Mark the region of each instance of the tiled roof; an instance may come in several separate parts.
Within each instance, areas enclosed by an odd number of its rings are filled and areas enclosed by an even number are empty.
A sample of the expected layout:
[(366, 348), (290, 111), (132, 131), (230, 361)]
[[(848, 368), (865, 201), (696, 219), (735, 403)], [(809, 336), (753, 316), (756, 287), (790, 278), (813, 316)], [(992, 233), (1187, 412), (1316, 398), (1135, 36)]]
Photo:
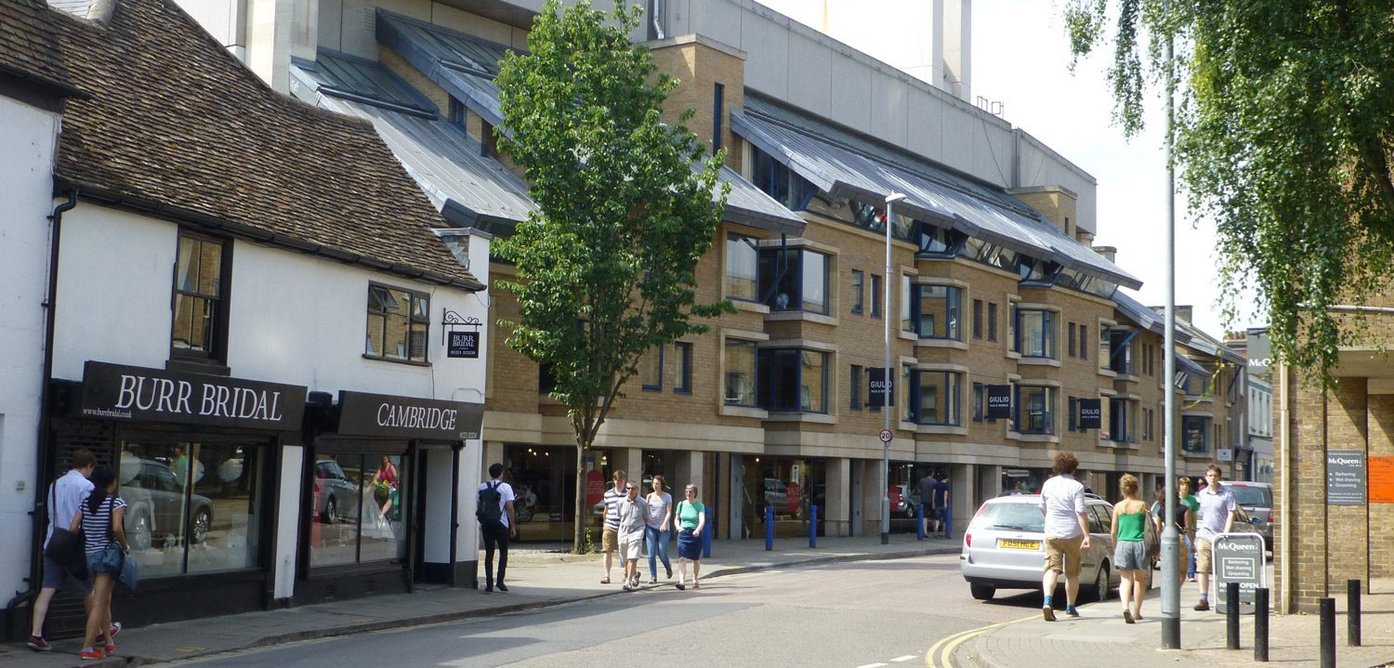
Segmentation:
[(109, 20), (99, 24), (53, 14), (72, 79), (93, 97), (69, 103), (59, 144), (57, 179), (87, 195), (137, 208), (150, 209), (183, 221), (221, 228), (242, 236), (414, 278), (471, 289), (482, 287), (431, 231), (446, 224), (367, 122), (318, 109), (270, 90), (170, 0), (117, 0)]
[(71, 83), (53, 32), (52, 15), (43, 0), (0, 0), (0, 73), (30, 80), (40, 85), (66, 93), (76, 92)]

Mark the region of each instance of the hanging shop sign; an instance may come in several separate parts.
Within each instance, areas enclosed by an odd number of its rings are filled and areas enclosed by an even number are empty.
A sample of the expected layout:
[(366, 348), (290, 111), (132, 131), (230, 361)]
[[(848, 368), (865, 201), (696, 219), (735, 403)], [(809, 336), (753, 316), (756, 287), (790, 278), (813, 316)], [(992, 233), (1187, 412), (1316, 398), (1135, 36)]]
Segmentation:
[(1101, 429), (1101, 399), (1096, 399), (1082, 398), (1078, 400), (1078, 405), (1079, 417), (1078, 415), (1079, 428), (1084, 429)]
[(339, 404), (340, 419), (337, 434), (347, 436), (364, 436), (455, 441), (480, 438), (483, 414), (483, 404), (344, 391), (340, 391)]
[(895, 406), (895, 391), (893, 379), (887, 377), (886, 368), (870, 367), (868, 371), (869, 382), (867, 407), (871, 409), (878, 409), (887, 404), (891, 406)]
[(203, 374), (180, 372), (88, 361), (84, 367), (82, 398), (78, 411), (83, 417), (237, 427), (283, 431), (299, 431), (304, 413), (307, 391), (305, 387)]
[(987, 419), (1011, 419), (1011, 385), (987, 385)]
[(465, 317), (450, 309), (443, 309), (442, 326), (444, 334), (448, 358), (478, 358), (481, 322), (475, 317)]

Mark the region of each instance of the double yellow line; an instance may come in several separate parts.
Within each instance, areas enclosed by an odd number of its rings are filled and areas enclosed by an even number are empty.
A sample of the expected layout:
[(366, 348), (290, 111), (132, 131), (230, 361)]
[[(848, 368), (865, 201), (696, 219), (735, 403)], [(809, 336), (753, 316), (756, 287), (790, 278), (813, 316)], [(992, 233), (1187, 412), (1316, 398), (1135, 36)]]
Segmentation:
[(952, 657), (957, 648), (969, 640), (996, 628), (1037, 618), (1036, 614), (1028, 617), (995, 624), (957, 633), (942, 639), (933, 645), (927, 652), (925, 657), (926, 665), (930, 668), (954, 668)]

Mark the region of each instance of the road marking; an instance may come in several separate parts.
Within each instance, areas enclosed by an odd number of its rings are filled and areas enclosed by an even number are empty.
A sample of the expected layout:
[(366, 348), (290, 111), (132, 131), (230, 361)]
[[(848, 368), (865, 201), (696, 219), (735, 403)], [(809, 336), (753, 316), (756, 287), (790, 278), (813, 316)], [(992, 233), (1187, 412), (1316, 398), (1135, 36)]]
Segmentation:
[(871, 664), (866, 664), (856, 668), (882, 668), (887, 666), (890, 664), (882, 663), (875, 663)]
[(935, 643), (927, 652), (925, 656), (926, 665), (930, 668), (954, 668), (951, 657), (958, 647), (968, 640), (996, 628), (1037, 618), (1037, 614), (1015, 620), (990, 625), (957, 633), (942, 639)]
[(906, 655), (892, 659), (891, 658), (891, 662), (895, 663), (899, 663), (908, 661), (916, 658), (916, 655)]

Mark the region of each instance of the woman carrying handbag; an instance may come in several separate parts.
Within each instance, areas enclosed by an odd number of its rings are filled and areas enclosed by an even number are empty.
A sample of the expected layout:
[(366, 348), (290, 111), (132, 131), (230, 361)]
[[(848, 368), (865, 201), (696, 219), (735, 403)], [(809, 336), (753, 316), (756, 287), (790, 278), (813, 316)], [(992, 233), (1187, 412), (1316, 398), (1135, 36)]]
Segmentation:
[(82, 502), (70, 528), (74, 532), (80, 525), (85, 535), (85, 551), (89, 573), (93, 579), (93, 601), (88, 617), (80, 659), (85, 660), (101, 659), (115, 652), (117, 645), (106, 635), (104, 644), (94, 645), (102, 631), (111, 627), (111, 597), (115, 582), (121, 575), (126, 554), (129, 550), (123, 522), (127, 504), (115, 494), (117, 487), (116, 475), (109, 467), (97, 467), (91, 477), (94, 488)]

